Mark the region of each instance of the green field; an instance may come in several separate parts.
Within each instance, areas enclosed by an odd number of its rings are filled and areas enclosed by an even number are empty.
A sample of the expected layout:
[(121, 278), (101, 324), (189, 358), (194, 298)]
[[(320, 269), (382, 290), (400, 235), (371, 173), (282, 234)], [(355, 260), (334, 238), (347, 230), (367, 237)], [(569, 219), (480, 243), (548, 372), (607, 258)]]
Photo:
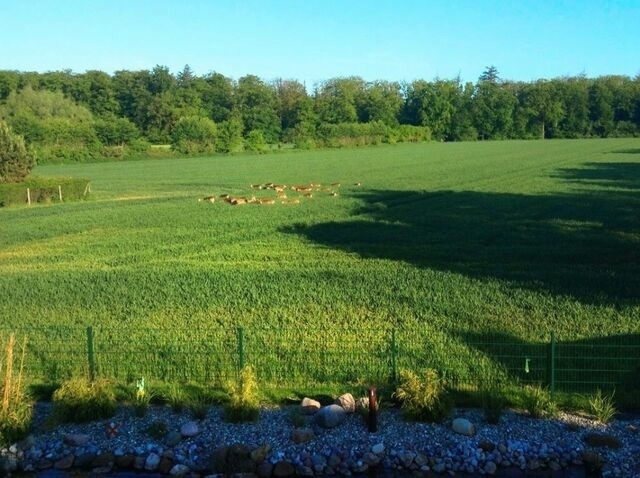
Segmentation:
[[(608, 344), (637, 344), (616, 359), (637, 371), (640, 360), (640, 139), (414, 144), (355, 149), (49, 166), (37, 167), (35, 175), (91, 178), (92, 199), (83, 202), (0, 209), (0, 317), (3, 329), (63, 325), (54, 332), (30, 331), (40, 349), (39, 374), (69, 374), (44, 353), (74, 347), (82, 363), (84, 326), (95, 326), (100, 370), (127, 380), (144, 373), (163, 379), (216, 379), (237, 362), (237, 326), (245, 327), (246, 362), (260, 362), (259, 375), (282, 382), (345, 381), (356, 383), (381, 376), (389, 358), (391, 330), (397, 328), (397, 367), (435, 365), (462, 379), (476, 376), (496, 359), (482, 342), (518, 345), (522, 349), (508, 366), (516, 369), (529, 357), (545, 377), (546, 349), (534, 348), (555, 333), (557, 343), (574, 347), (576, 356), (596, 357), (594, 350)], [(294, 205), (232, 205), (196, 201), (207, 195), (274, 196), (273, 191), (252, 191), (249, 184), (271, 182), (285, 185), (341, 182), (337, 198), (322, 190)]]

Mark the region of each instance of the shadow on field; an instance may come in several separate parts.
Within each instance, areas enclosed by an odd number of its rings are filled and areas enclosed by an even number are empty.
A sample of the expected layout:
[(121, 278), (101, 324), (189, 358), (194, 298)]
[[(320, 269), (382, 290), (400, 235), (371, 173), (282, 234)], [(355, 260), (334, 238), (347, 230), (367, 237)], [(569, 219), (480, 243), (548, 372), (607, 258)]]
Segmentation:
[(404, 261), (419, 267), (459, 273), (472, 277), (491, 278), (517, 282), (518, 286), (572, 296), (586, 303), (619, 305), (621, 301), (640, 303), (640, 248), (638, 242), (640, 227), (640, 195), (628, 191), (541, 196), (498, 193), (438, 191), (433, 192), (372, 190), (356, 195), (364, 203), (349, 221), (295, 226), (286, 230), (329, 247), (356, 253), (365, 258), (379, 258)]
[(563, 392), (591, 393), (600, 388), (609, 392), (614, 391), (619, 400), (638, 407), (637, 399), (640, 395), (640, 384), (637, 379), (640, 374), (640, 334), (625, 334), (568, 341), (556, 340), (553, 352), (550, 337), (544, 337), (540, 342), (527, 342), (515, 336), (503, 332), (487, 333), (462, 332), (457, 336), (471, 347), (490, 357), (503, 367), (509, 377), (523, 383), (537, 383), (549, 386), (551, 381), (551, 365), (553, 356), (554, 370), (553, 374), (556, 390)]
[(620, 154), (639, 154), (640, 156), (640, 148), (632, 148), (628, 149), (622, 149), (611, 151), (611, 153)]
[[(640, 190), (640, 163), (586, 163), (584, 168), (574, 169), (564, 169), (559, 171), (559, 177), (573, 183), (581, 183), (587, 185), (605, 187), (611, 187), (623, 189)], [(636, 151), (640, 155), (640, 149)]]

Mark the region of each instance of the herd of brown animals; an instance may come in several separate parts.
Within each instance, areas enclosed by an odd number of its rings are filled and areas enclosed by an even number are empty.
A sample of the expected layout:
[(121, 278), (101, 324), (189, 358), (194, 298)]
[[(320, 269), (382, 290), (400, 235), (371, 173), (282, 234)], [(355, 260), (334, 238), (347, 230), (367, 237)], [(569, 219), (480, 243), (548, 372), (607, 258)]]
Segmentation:
[[(269, 204), (274, 204), (278, 201), (282, 204), (288, 205), (293, 204), (299, 204), (301, 196), (310, 200), (315, 193), (328, 193), (329, 196), (336, 197), (340, 194), (336, 190), (340, 188), (341, 184), (336, 182), (327, 186), (317, 183), (311, 183), (307, 185), (296, 185), (290, 186), (272, 183), (258, 184), (250, 184), (252, 190), (271, 190), (276, 193), (275, 197), (268, 197), (256, 198), (255, 196), (247, 197), (236, 197), (229, 194), (222, 194), (219, 196), (207, 196), (197, 201), (207, 201), (214, 203), (218, 198), (231, 205), (256, 204), (264, 205)], [(293, 192), (297, 193), (297, 197), (287, 197), (287, 191)], [(358, 182), (353, 186), (359, 186), (362, 184)]]

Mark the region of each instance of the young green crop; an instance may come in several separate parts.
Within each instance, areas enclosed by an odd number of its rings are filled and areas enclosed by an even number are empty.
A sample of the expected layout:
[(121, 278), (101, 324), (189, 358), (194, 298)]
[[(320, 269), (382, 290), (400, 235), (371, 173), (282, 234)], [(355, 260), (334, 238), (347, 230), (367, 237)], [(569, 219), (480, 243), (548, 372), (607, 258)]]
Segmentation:
[[(180, 380), (223, 384), (239, 369), (238, 327), (245, 327), (244, 362), (254, 366), (259, 380), (276, 383), (366, 383), (389, 380), (391, 373), (391, 330), (397, 326), (397, 368), (434, 368), (447, 371), (447, 378), (465, 384), (501, 365), (513, 378), (530, 383), (548, 379), (549, 333), (555, 332), (558, 342), (557, 363), (597, 368), (598, 360), (591, 351), (623, 341), (637, 351), (640, 319), (640, 218), (640, 139), (523, 141), (383, 146), (372, 148), (36, 167), (35, 175), (90, 178), (93, 198), (84, 202), (0, 209), (0, 314), (3, 329), (31, 327), (28, 358), (37, 377), (59, 379), (86, 371), (85, 325), (95, 326), (97, 373), (126, 381), (141, 376), (167, 381)], [(219, 195), (275, 197), (275, 191), (249, 187), (270, 182), (288, 185), (321, 184), (325, 191), (314, 191), (312, 198), (287, 190), (299, 203), (230, 206)], [(611, 369), (600, 379), (627, 380), (623, 360), (606, 362)], [(215, 203), (197, 200), (216, 195)], [(556, 380), (572, 381), (558, 372)]]

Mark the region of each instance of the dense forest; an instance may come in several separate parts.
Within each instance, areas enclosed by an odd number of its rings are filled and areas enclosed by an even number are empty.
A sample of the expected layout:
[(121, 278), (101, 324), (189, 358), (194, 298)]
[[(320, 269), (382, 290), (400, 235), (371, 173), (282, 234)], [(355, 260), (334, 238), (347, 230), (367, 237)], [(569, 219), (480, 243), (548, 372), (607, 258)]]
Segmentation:
[(287, 143), (299, 148), (328, 147), (429, 140), (446, 141), (471, 140), (640, 136), (640, 76), (569, 77), (529, 82), (517, 82), (501, 79), (495, 67), (488, 67), (475, 83), (464, 83), (459, 79), (416, 80), (410, 83), (382, 81), (367, 82), (358, 77), (334, 78), (314, 85), (312, 93), (300, 81), (279, 79), (268, 83), (253, 74), (234, 80), (216, 72), (197, 77), (188, 66), (174, 76), (165, 66), (157, 66), (150, 71), (117, 71), (112, 75), (99, 71), (76, 73), (70, 71), (34, 72), (0, 71), (0, 118), (25, 140), (40, 162), (129, 156), (144, 153), (153, 144), (169, 144), (175, 152), (190, 154), (214, 152), (262, 151)]

